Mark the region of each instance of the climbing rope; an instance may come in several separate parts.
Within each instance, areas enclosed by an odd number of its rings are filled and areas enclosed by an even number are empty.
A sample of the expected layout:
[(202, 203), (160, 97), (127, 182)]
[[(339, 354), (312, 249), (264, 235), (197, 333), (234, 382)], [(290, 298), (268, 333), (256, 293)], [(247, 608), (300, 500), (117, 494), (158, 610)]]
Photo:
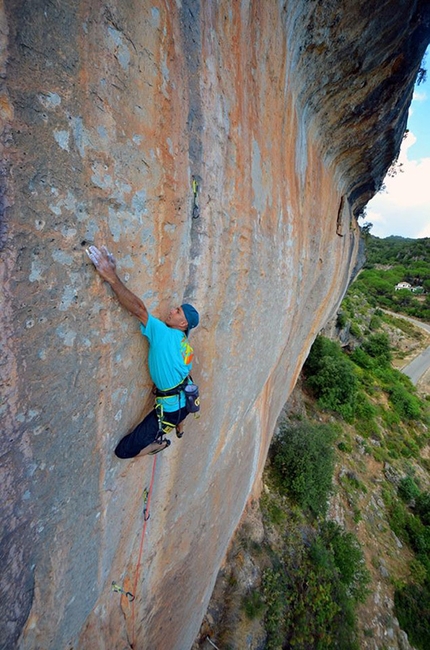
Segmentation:
[[(143, 497), (144, 503), (143, 517), (144, 521), (142, 529), (138, 559), (136, 569), (133, 589), (133, 593), (136, 594), (143, 551), (146, 528), (150, 515), (149, 511), (155, 475), (157, 457), (155, 454), (154, 456), (151, 479), (149, 489), (145, 488)], [(132, 647), (135, 648), (135, 603), (133, 597), (132, 606), (132, 638), (133, 640)]]

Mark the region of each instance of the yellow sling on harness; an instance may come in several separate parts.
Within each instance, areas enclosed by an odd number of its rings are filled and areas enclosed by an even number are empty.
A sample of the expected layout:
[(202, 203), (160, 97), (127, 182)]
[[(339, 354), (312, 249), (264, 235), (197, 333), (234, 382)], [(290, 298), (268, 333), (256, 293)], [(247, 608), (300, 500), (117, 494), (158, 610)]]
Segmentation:
[(156, 403), (155, 408), (156, 413), (159, 425), (160, 432), (166, 435), (172, 432), (176, 428), (176, 424), (170, 422), (164, 418), (164, 410), (162, 404)]

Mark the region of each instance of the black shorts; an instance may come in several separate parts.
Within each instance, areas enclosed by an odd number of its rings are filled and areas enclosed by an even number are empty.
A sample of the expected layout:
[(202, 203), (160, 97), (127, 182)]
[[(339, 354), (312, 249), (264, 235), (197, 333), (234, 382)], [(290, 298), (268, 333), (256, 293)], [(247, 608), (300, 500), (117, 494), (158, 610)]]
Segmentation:
[[(135, 457), (146, 447), (155, 441), (158, 435), (159, 429), (159, 424), (155, 409), (145, 417), (143, 421), (139, 423), (133, 431), (120, 440), (115, 450), (115, 454), (122, 459)], [(163, 422), (168, 422), (173, 427), (183, 421), (188, 414), (186, 407), (173, 412), (164, 412), (163, 418)]]

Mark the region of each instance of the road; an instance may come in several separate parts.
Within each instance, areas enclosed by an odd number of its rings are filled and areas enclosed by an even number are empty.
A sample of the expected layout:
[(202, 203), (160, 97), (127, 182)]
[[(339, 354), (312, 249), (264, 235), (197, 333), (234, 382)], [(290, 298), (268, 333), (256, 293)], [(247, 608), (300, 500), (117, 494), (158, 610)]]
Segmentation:
[[(416, 385), (420, 379), (430, 367), (430, 346), (429, 346), (411, 362), (400, 370), (409, 377), (414, 385)], [(383, 311), (395, 317), (406, 320), (430, 333), (430, 324), (425, 323), (416, 319), (386, 310)]]
[(409, 377), (414, 385), (416, 385), (420, 379), (430, 367), (430, 345), (418, 356), (410, 363), (400, 370)]

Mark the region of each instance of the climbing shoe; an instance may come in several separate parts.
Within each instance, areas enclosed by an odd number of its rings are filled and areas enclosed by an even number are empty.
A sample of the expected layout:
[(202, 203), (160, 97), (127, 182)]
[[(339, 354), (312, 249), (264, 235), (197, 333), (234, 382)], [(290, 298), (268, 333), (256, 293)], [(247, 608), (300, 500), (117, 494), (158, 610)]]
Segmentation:
[[(169, 445), (170, 447), (171, 442), (169, 439), (165, 439), (160, 441), (154, 441), (157, 442), (159, 444), (160, 448), (156, 449), (153, 451), (148, 453), (148, 455), (154, 455), (162, 451), (168, 447)], [(164, 446), (163, 445), (162, 447), (163, 443), (165, 443)]]

